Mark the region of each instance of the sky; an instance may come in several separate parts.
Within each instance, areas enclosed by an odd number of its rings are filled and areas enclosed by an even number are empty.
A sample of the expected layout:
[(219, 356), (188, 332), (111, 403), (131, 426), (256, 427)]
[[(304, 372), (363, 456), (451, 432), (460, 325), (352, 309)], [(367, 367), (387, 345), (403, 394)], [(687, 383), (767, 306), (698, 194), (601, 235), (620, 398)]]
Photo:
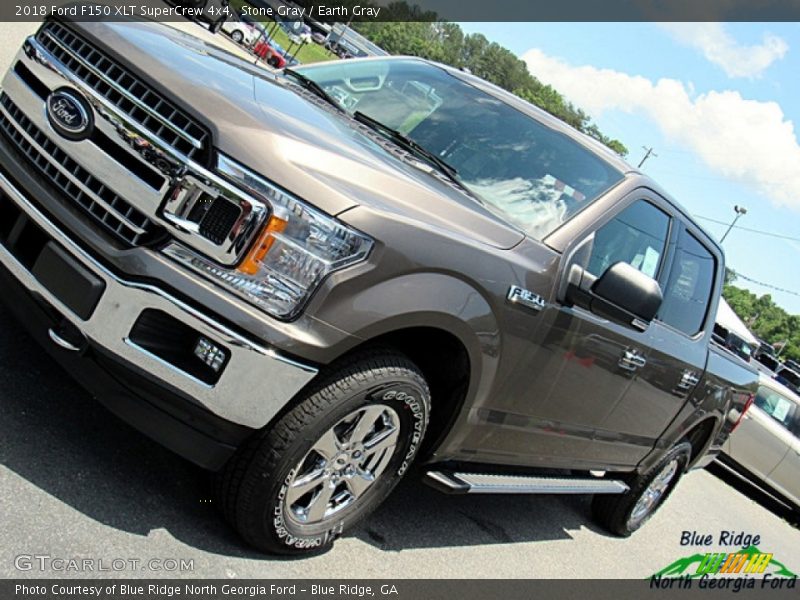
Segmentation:
[[(788, 312), (800, 315), (800, 143), (794, 123), (800, 123), (800, 23), (460, 23), (465, 33), (480, 33), (516, 53), (538, 79), (549, 84), (590, 115), (605, 135), (621, 140), (629, 150), (628, 161), (636, 166), (651, 146), (655, 153), (641, 167), (682, 205), (719, 241), (736, 215), (735, 206), (747, 208), (723, 242), (727, 264), (742, 276), (735, 283), (760, 295), (767, 293)], [(787, 291), (780, 291), (745, 280), (743, 276)]]

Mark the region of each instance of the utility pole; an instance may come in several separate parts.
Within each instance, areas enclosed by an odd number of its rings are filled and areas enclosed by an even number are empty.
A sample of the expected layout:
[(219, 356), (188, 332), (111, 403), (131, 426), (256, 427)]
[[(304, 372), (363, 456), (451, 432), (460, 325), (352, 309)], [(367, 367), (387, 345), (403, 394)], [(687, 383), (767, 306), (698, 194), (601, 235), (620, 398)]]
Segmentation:
[(747, 208), (736, 205), (734, 208), (736, 214), (732, 222), (720, 240), (720, 244), (722, 244), (727, 236), (730, 232), (738, 220), (741, 216), (747, 214)]
[(645, 162), (650, 156), (657, 157), (658, 155), (654, 153), (654, 150), (651, 146), (650, 148), (643, 146), (642, 148), (647, 151), (646, 152), (646, 153), (640, 162), (637, 168), (641, 168), (642, 166)]

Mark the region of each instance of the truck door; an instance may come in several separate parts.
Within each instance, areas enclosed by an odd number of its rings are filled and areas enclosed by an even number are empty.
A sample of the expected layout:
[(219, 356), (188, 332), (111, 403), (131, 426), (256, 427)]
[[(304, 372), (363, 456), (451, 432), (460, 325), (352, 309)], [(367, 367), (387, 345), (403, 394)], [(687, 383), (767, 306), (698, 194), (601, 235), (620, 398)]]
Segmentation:
[(676, 242), (661, 281), (664, 300), (648, 331), (650, 352), (623, 398), (603, 422), (602, 427), (629, 438), (644, 450), (652, 448), (665, 429), (687, 401), (702, 377), (706, 368), (710, 332), (713, 327), (714, 315), (709, 313), (718, 275), (718, 266), (715, 256), (704, 243), (676, 219), (675, 224)]
[[(620, 432), (626, 429), (619, 423), (629, 415), (621, 416), (619, 407), (630, 387), (640, 376), (650, 356), (651, 333), (611, 323), (579, 307), (551, 306), (542, 315), (544, 320), (530, 346), (537, 349), (528, 359), (530, 376), (520, 375), (517, 388), (520, 400), (514, 408), (525, 416), (524, 424), (529, 441), (527, 445), (535, 461), (554, 467), (560, 463), (571, 466), (634, 465), (652, 446), (652, 439), (644, 441)], [(568, 259), (572, 264), (579, 263), (594, 276), (600, 276), (611, 265), (623, 260), (656, 280), (663, 271), (673, 221), (666, 207), (636, 191), (620, 203), (621, 208), (596, 230), (587, 232), (578, 246), (584, 248), (579, 258)], [(667, 416), (660, 414), (655, 417), (661, 422)]]

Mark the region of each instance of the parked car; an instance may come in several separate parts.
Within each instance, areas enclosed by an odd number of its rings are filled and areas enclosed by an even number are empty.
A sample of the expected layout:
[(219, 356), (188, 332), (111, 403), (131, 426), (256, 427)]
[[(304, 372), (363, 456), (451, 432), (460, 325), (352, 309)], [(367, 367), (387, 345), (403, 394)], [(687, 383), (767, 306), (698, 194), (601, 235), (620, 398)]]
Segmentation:
[(215, 503), (246, 542), (264, 551), (297, 555), (329, 546), (382, 503), (402, 477), (413, 471), (444, 493), (589, 493), (596, 522), (617, 536), (631, 536), (664, 502), (689, 468), (706, 466), (741, 420), (757, 390), (757, 375), (745, 362), (710, 341), (725, 271), (723, 250), (680, 205), (651, 180), (597, 141), (478, 77), (421, 59), (398, 57), (332, 62), (274, 73), (160, 23), (47, 21), (24, 44), (2, 84), (0, 100), (0, 296), (43, 346), (108, 409), (182, 456), (215, 472)]
[(767, 353), (761, 352), (763, 353), (757, 353), (754, 357), (756, 361), (764, 366), (774, 373), (776, 371), (782, 366), (779, 360), (773, 356)]
[(788, 359), (784, 361), (785, 365), (796, 373), (800, 373), (800, 365), (797, 361), (790, 359)]
[(759, 372), (775, 380), (776, 375), (775, 372), (758, 360), (755, 360), (750, 363), (756, 367)]
[(762, 354), (765, 354), (775, 358), (776, 352), (773, 346), (764, 340), (758, 339), (759, 346), (754, 354), (756, 357)]
[(333, 41), (329, 38), (326, 43), (326, 47), (328, 50), (342, 59), (348, 59), (359, 56), (361, 53), (355, 46), (345, 39), (338, 38), (337, 40)]
[(780, 364), (775, 371), (775, 379), (780, 383), (786, 386), (796, 393), (800, 390), (800, 375), (795, 371), (784, 364)]
[(286, 66), (287, 62), (285, 58), (283, 49), (277, 44), (273, 42), (271, 43), (262, 38), (258, 40), (252, 48), (252, 52), (271, 66), (278, 69), (282, 69)]
[(223, 32), (230, 36), (232, 40), (238, 44), (250, 47), (259, 34), (252, 24), (242, 19), (235, 11), (231, 10), (230, 15), (224, 22), (221, 28)]
[(320, 32), (312, 32), (311, 37), (312, 41), (320, 45), (325, 45), (328, 35), (324, 34)]
[(718, 460), (791, 505), (800, 513), (800, 396), (778, 382), (766, 376), (761, 376), (754, 405), (744, 418), (742, 424), (724, 445)]
[(300, 20), (288, 21), (279, 20), (278, 24), (290, 38), (295, 43), (301, 43), (311, 41), (312, 37), (312, 31), (309, 25)]

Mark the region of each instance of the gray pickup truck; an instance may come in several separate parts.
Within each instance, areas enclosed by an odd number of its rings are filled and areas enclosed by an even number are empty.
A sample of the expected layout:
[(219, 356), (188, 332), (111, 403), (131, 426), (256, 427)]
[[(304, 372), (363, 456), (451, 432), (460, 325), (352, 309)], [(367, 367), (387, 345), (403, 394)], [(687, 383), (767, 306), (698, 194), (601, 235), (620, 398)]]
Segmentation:
[(278, 73), (257, 67), (197, 36), (157, 23), (115, 22), (48, 22), (26, 41), (3, 81), (0, 96), (0, 287), (2, 297), (54, 357), (115, 414), (172, 450), (216, 473), (216, 503), (246, 541), (267, 552), (300, 553), (325, 548), (380, 504), (412, 465), (428, 482), (446, 493), (593, 493), (595, 518), (614, 535), (631, 535), (659, 507), (688, 468), (707, 465), (742, 417), (756, 389), (756, 373), (710, 341), (725, 268), (721, 248), (660, 188), (607, 149), (525, 102), (469, 74), (418, 59), (402, 57), (331, 62)]

